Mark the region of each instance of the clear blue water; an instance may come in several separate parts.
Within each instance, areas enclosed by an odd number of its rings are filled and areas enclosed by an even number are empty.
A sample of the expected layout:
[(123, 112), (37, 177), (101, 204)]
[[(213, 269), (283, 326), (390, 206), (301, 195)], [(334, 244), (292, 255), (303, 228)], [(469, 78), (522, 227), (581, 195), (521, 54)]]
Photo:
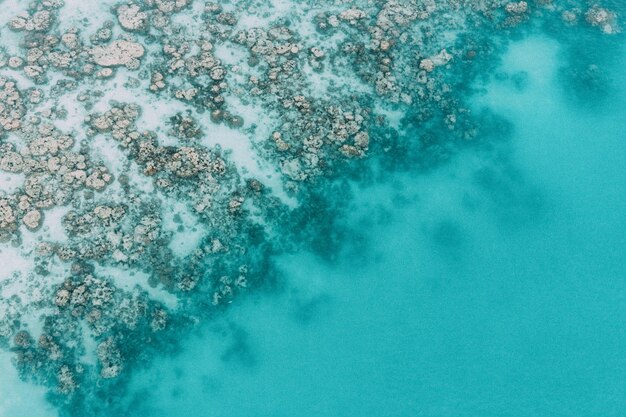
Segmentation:
[[(352, 182), (353, 199), (338, 224), (353, 232), (342, 235), (341, 250), (331, 261), (306, 250), (276, 257), (281, 273), (278, 285), (238, 299), (226, 311), (179, 342), (179, 352), (156, 357), (147, 368), (131, 373), (111, 401), (122, 416), (221, 417), (392, 417), (402, 416), (449, 417), (617, 417), (626, 415), (626, 137), (626, 47), (621, 34), (611, 38), (579, 31), (575, 40), (539, 28), (510, 42), (497, 67), (472, 85), (471, 112), (492, 115), (484, 120), (499, 120), (484, 139), (454, 152), (448, 160), (429, 170), (389, 171), (376, 183)], [(0, 417), (53, 416), (58, 412), (44, 402), (45, 392), (6, 374), (0, 378)]]
[(251, 298), (230, 310), (226, 317), (185, 342), (180, 355), (163, 360), (135, 377), (128, 399), (144, 415), (190, 416), (522, 416), (621, 416), (626, 408), (626, 254), (626, 145), (626, 78), (622, 69), (626, 62), (623, 48), (604, 66), (611, 88), (591, 105), (585, 102), (585, 85), (577, 85), (563, 75), (564, 50), (556, 40), (536, 34), (511, 44), (499, 68), (472, 101), (475, 113), (487, 108), (512, 124), (511, 136), (485, 148), (464, 150), (447, 164), (425, 175), (398, 174), (377, 186), (358, 188), (348, 223), (359, 226), (366, 236), (349, 236), (358, 242), (331, 264), (305, 252), (280, 260), (287, 277), (283, 291)]

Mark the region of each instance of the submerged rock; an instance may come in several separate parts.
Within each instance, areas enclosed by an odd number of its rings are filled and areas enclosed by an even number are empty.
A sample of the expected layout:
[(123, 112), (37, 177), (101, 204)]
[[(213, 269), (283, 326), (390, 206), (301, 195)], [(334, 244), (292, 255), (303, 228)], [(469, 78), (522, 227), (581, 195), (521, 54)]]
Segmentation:
[(126, 66), (132, 68), (137, 68), (139, 64), (137, 60), (144, 55), (145, 50), (143, 46), (136, 42), (120, 40), (105, 46), (98, 46), (92, 49), (91, 53), (96, 64), (107, 67), (116, 66)]
[[(108, 383), (119, 388), (136, 362), (146, 361), (159, 344), (186, 337), (189, 327), (215, 316), (241, 294), (277, 279), (272, 260), (276, 253), (308, 245), (332, 254), (335, 213), (325, 205), (350, 203), (346, 193), (333, 186), (360, 177), (383, 177), (401, 164), (430, 165), (474, 138), (477, 125), (464, 99), (480, 65), (492, 66), (490, 53), (502, 45), (485, 41), (544, 12), (573, 24), (579, 20), (610, 34), (618, 30), (616, 14), (600, 6), (542, 1), (439, 2), (410, 0), (278, 2), (292, 7), (274, 11), (263, 1), (193, 2), (186, 0), (147, 0), (139, 2), (106, 2), (103, 9), (85, 16), (56, 0), (23, 3), (24, 12), (9, 21), (11, 47), (0, 51), (0, 174), (11, 178), (12, 188), (0, 189), (0, 248), (12, 244), (33, 266), (20, 281), (11, 282), (25, 301), (0, 297), (0, 336), (18, 352), (24, 375), (44, 382), (69, 401), (107, 392)], [(41, 335), (26, 333), (22, 316), (41, 317)], [(58, 21), (75, 11), (81, 19)]]
[(149, 17), (147, 13), (142, 11), (140, 7), (135, 4), (130, 5), (124, 5), (120, 6), (117, 10), (117, 17), (120, 24), (124, 29), (131, 31), (138, 31), (145, 30), (148, 24), (148, 19)]

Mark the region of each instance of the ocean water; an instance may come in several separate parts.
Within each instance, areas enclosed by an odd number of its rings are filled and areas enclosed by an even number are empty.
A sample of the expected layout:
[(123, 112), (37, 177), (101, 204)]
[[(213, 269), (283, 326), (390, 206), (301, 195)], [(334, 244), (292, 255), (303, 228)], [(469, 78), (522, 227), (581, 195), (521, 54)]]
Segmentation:
[[(160, 286), (147, 286), (149, 278), (107, 265), (96, 267), (97, 274), (108, 275), (121, 287), (130, 291), (137, 282), (173, 312), (181, 307), (180, 327), (134, 366), (114, 383), (100, 382), (71, 401), (60, 400), (51, 382), (20, 377), (11, 360), (10, 351), (0, 353), (0, 416), (60, 416), (285, 417), (302, 416), (555, 417), (622, 416), (626, 407), (626, 160), (626, 45), (623, 34), (605, 35), (595, 28), (561, 29), (551, 18), (518, 31), (480, 35), (494, 51), (487, 62), (479, 62), (458, 96), (478, 125), (475, 140), (447, 147), (440, 157), (427, 154), (374, 154), (312, 186), (320, 201), (306, 195), (300, 228), (283, 224), (285, 240), (267, 255), (272, 267), (265, 282), (206, 317), (196, 313), (194, 304)], [(265, 180), (277, 201), (296, 205), (275, 164), (254, 156), (259, 146), (243, 143), (250, 132), (230, 132), (224, 125), (214, 130), (207, 119), (202, 119), (208, 142), (221, 144), (248, 171)], [(181, 258), (191, 255), (215, 225), (201, 224), (183, 202), (163, 198), (164, 227), (173, 234), (168, 247)], [(415, 149), (425, 133), (410, 117), (419, 102), (408, 108), (390, 107), (400, 139)], [(93, 141), (119, 174), (130, 170), (121, 151), (105, 140)], [(4, 279), (33, 267), (12, 259), (19, 247), (0, 251)], [(144, 351), (138, 340), (129, 335), (119, 343), (133, 353)], [(16, 180), (0, 171), (0, 190), (9, 192)], [(141, 119), (147, 129), (165, 118), (155, 111)], [(263, 117), (250, 113), (245, 119), (258, 118), (259, 130), (266, 134)], [(624, 5), (609, 3), (623, 22)], [(289, 16), (289, 1), (279, 1), (276, 7)], [(443, 129), (433, 133), (442, 141), (453, 134)], [(244, 20), (245, 24), (260, 24), (267, 16)], [(148, 194), (156, 192), (151, 182), (144, 182)], [(43, 233), (61, 235), (54, 228)]]
[(476, 112), (488, 109), (510, 122), (511, 135), (492, 149), (468, 149), (440, 168), (420, 175), (395, 174), (379, 185), (357, 186), (348, 221), (363, 233), (345, 236), (348, 249), (331, 264), (306, 251), (280, 259), (285, 276), (284, 287), (275, 293), (250, 298), (231, 310), (226, 317), (184, 342), (182, 353), (136, 375), (130, 398), (143, 415), (209, 416), (620, 416), (626, 408), (626, 330), (622, 327), (626, 308), (626, 192), (626, 145), (626, 94), (622, 52), (610, 65), (611, 88), (603, 102), (587, 105), (571, 98), (571, 88), (586, 88), (563, 79), (562, 48), (556, 40), (538, 33), (511, 43), (494, 78), (482, 86), (473, 103)]

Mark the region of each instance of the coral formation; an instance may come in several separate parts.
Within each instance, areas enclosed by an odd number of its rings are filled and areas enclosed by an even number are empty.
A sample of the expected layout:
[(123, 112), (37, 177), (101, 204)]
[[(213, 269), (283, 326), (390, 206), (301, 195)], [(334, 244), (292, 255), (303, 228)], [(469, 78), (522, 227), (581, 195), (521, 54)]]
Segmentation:
[[(35, 0), (7, 22), (4, 32), (20, 39), (19, 48), (0, 50), (0, 172), (21, 175), (23, 182), (17, 191), (0, 192), (0, 245), (20, 247), (33, 266), (0, 281), (0, 291), (16, 283), (23, 286), (14, 297), (0, 297), (0, 344), (11, 347), (23, 375), (54, 387), (62, 403), (103, 387), (149, 357), (149, 349), (138, 351), (222, 309), (242, 293), (271, 279), (271, 254), (298, 244), (298, 226), (311, 214), (302, 207), (315, 207), (315, 192), (364, 158), (377, 159), (381, 170), (404, 153), (444, 156), (449, 145), (470, 142), (477, 134), (467, 106), (455, 94), (466, 85), (473, 63), (487, 58), (493, 46), (481, 43), (481, 30), (511, 31), (533, 17), (551, 13), (568, 25), (580, 22), (610, 34), (620, 31), (615, 13), (599, 6), (575, 8), (553, 2), (392, 0), (347, 2), (338, 0), (294, 2), (293, 8), (272, 10), (272, 18), (261, 17), (267, 1), (243, 0), (235, 3), (194, 0), (147, 0), (105, 4), (111, 8), (88, 25), (60, 19), (64, 4), (59, 0)], [(179, 253), (171, 242), (195, 226), (202, 234), (189, 253)], [(172, 202), (180, 202), (189, 213), (191, 226), (170, 221)], [(276, 184), (260, 169), (251, 175), (252, 167), (266, 164), (281, 178)], [(416, 126), (423, 133), (410, 144), (397, 138)], [(41, 331), (27, 328), (24, 316), (41, 316)], [(448, 132), (445, 140), (433, 140), (428, 131), (439, 127)], [(252, 153), (256, 161), (240, 157)]]

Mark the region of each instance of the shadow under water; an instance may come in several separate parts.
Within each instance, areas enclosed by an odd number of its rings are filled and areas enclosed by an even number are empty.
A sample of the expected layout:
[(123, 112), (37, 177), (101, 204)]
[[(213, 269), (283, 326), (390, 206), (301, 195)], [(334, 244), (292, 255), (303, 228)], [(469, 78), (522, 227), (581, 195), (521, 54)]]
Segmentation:
[[(306, 252), (282, 256), (278, 261), (286, 279), (281, 292), (251, 297), (227, 312), (224, 322), (236, 324), (233, 336), (245, 334), (245, 344), (254, 348), (254, 367), (242, 367), (228, 359), (234, 348), (209, 330), (186, 341), (184, 353), (138, 373), (128, 392), (151, 392), (144, 400), (129, 407), (128, 415), (209, 416), (516, 416), (619, 416), (626, 407), (626, 389), (624, 385), (626, 332), (620, 321), (626, 312), (626, 232), (626, 148), (623, 143), (626, 97), (624, 75), (604, 66), (616, 80), (601, 111), (589, 113), (563, 91), (562, 46), (553, 39), (537, 35), (511, 44), (496, 77), (473, 102), (476, 112), (485, 107), (506, 120), (512, 128), (505, 141), (463, 149), (448, 163), (418, 175), (403, 170), (384, 183), (353, 185), (354, 197), (341, 220), (343, 252), (332, 262)], [(172, 380), (173, 369), (185, 369), (181, 379)], [(597, 88), (593, 85), (569, 85), (573, 88)], [(172, 388), (182, 384), (185, 388), (173, 395)], [(353, 241), (350, 232), (361, 226)], [(328, 230), (330, 241), (338, 235)]]
[[(115, 416), (229, 417), (276, 416), (430, 416), (434, 417), (619, 416), (626, 407), (625, 362), (626, 330), (620, 321), (626, 312), (626, 152), (623, 140), (626, 116), (626, 53), (621, 34), (601, 46), (605, 53), (582, 52), (605, 40), (593, 32), (588, 42), (553, 34), (548, 26), (518, 33), (497, 64), (486, 62), (481, 78), (472, 73), (457, 99), (469, 107), (459, 123), (476, 126), (468, 138), (427, 123), (431, 111), (408, 113), (399, 122), (401, 134), (381, 138), (380, 146), (391, 149), (353, 165), (354, 175), (318, 182), (305, 191), (307, 205), (294, 210), (286, 231), (285, 254), (267, 249), (272, 256), (263, 264), (271, 284), (240, 298), (190, 333), (174, 332), (161, 342), (171, 349), (138, 365), (134, 372), (98, 391), (101, 398), (81, 398), (59, 412), (64, 416), (83, 417), (88, 409)], [(57, 413), (44, 405), (20, 414), (29, 398), (17, 385), (8, 390), (11, 400), (0, 399), (0, 416), (51, 416)], [(253, 230), (256, 245), (263, 246), (263, 230)], [(139, 357), (144, 346), (133, 346)]]

